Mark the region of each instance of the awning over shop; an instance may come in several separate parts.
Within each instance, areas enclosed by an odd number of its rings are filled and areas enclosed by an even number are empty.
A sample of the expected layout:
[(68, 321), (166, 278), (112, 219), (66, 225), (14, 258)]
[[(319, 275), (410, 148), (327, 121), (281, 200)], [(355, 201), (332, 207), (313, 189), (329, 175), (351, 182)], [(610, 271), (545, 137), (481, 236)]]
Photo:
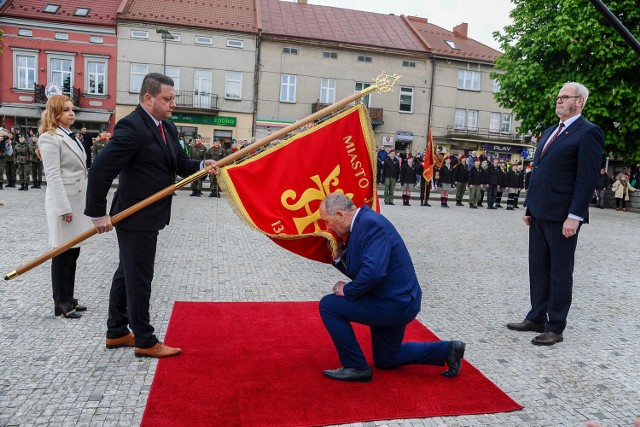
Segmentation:
[(39, 119), (41, 116), (41, 110), (37, 108), (16, 106), (9, 106), (5, 105), (5, 106), (0, 107), (0, 117), (13, 117), (32, 118)]
[(109, 122), (111, 114), (110, 112), (81, 111), (76, 111), (76, 122), (88, 122), (107, 123)]

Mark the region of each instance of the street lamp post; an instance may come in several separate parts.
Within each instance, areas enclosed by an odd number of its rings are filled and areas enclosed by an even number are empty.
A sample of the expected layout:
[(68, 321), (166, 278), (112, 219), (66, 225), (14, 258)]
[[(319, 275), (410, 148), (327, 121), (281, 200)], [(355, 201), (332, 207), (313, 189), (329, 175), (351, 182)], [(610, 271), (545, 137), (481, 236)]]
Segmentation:
[(160, 28), (155, 31), (160, 34), (163, 40), (163, 67), (162, 69), (164, 74), (166, 75), (166, 64), (167, 44), (167, 40), (169, 39), (173, 40), (173, 36), (168, 30), (163, 28)]

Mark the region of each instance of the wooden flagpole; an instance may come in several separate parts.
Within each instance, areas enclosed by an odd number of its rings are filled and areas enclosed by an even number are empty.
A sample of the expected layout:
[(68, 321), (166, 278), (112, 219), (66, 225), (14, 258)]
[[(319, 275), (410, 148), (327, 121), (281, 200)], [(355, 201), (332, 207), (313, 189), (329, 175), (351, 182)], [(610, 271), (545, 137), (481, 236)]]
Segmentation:
[[(217, 162), (217, 166), (221, 167), (233, 162), (239, 158), (311, 122), (321, 118), (359, 99), (374, 91), (379, 93), (392, 92), (393, 86), (400, 78), (398, 74), (390, 75), (383, 73), (376, 78), (371, 86), (322, 109), (276, 132), (225, 157)], [(111, 218), (111, 223), (114, 225), (159, 200), (171, 195), (177, 190), (208, 174), (213, 167), (207, 165), (205, 168), (171, 185), (117, 214)], [(91, 228), (73, 238), (12, 271), (6, 274), (4, 280), (11, 280), (21, 275), (96, 234), (95, 228)]]

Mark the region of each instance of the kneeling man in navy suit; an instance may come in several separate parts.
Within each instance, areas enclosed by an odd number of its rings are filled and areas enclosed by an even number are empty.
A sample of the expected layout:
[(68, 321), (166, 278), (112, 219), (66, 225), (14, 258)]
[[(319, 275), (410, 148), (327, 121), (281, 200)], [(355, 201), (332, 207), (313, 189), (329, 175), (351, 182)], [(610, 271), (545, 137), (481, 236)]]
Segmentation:
[(324, 375), (335, 380), (365, 382), (372, 381), (372, 372), (356, 339), (351, 322), (370, 326), (374, 364), (381, 369), (389, 369), (408, 364), (448, 365), (448, 369), (441, 374), (452, 379), (459, 374), (466, 344), (460, 341), (434, 342), (403, 342), (406, 325), (414, 319), (420, 310), (422, 292), (408, 251), (401, 237), (390, 221), (366, 206), (358, 209), (345, 194), (333, 193), (327, 196), (320, 205), (320, 216), (329, 229), (341, 237), (348, 234), (348, 241), (341, 250), (340, 258), (334, 259), (334, 266), (351, 279), (348, 283), (339, 280), (333, 287), (333, 294), (326, 295), (320, 302), (320, 315), (335, 345), (342, 367), (332, 370), (325, 370)]

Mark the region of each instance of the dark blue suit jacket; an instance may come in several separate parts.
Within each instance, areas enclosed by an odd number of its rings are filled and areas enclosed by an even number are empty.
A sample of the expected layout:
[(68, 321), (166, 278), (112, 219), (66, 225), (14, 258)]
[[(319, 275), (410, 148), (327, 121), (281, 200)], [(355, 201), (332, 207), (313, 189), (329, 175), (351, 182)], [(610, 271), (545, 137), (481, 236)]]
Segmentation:
[(539, 146), (535, 153), (525, 204), (528, 214), (538, 219), (564, 223), (570, 213), (583, 218), (588, 222), (588, 210), (593, 194), (604, 151), (604, 136), (601, 128), (580, 116), (557, 137), (542, 157), (542, 147), (549, 137), (555, 133), (558, 125), (548, 128), (542, 135)]
[(347, 247), (340, 262), (333, 264), (341, 271), (350, 278), (351, 282), (344, 287), (345, 298), (358, 299), (364, 297), (371, 297), (379, 299), (391, 299), (400, 295), (411, 295), (418, 301), (421, 297), (421, 291), (409, 253), (401, 237), (388, 219), (372, 210), (368, 206), (363, 206), (358, 213), (348, 240)]
[[(200, 161), (190, 160), (178, 141), (177, 129), (174, 124), (166, 120), (162, 121), (167, 142), (166, 145), (159, 130), (150, 116), (139, 104), (135, 110), (117, 123), (112, 138), (105, 146), (94, 161), (89, 171), (89, 176), (85, 214), (94, 218), (106, 215), (106, 196), (114, 179), (119, 175), (119, 182), (110, 210), (111, 217), (174, 183), (177, 174), (185, 177), (199, 171)], [(151, 231), (163, 229), (169, 222), (170, 218), (172, 197), (166, 197), (118, 223), (117, 227), (124, 230)]]

